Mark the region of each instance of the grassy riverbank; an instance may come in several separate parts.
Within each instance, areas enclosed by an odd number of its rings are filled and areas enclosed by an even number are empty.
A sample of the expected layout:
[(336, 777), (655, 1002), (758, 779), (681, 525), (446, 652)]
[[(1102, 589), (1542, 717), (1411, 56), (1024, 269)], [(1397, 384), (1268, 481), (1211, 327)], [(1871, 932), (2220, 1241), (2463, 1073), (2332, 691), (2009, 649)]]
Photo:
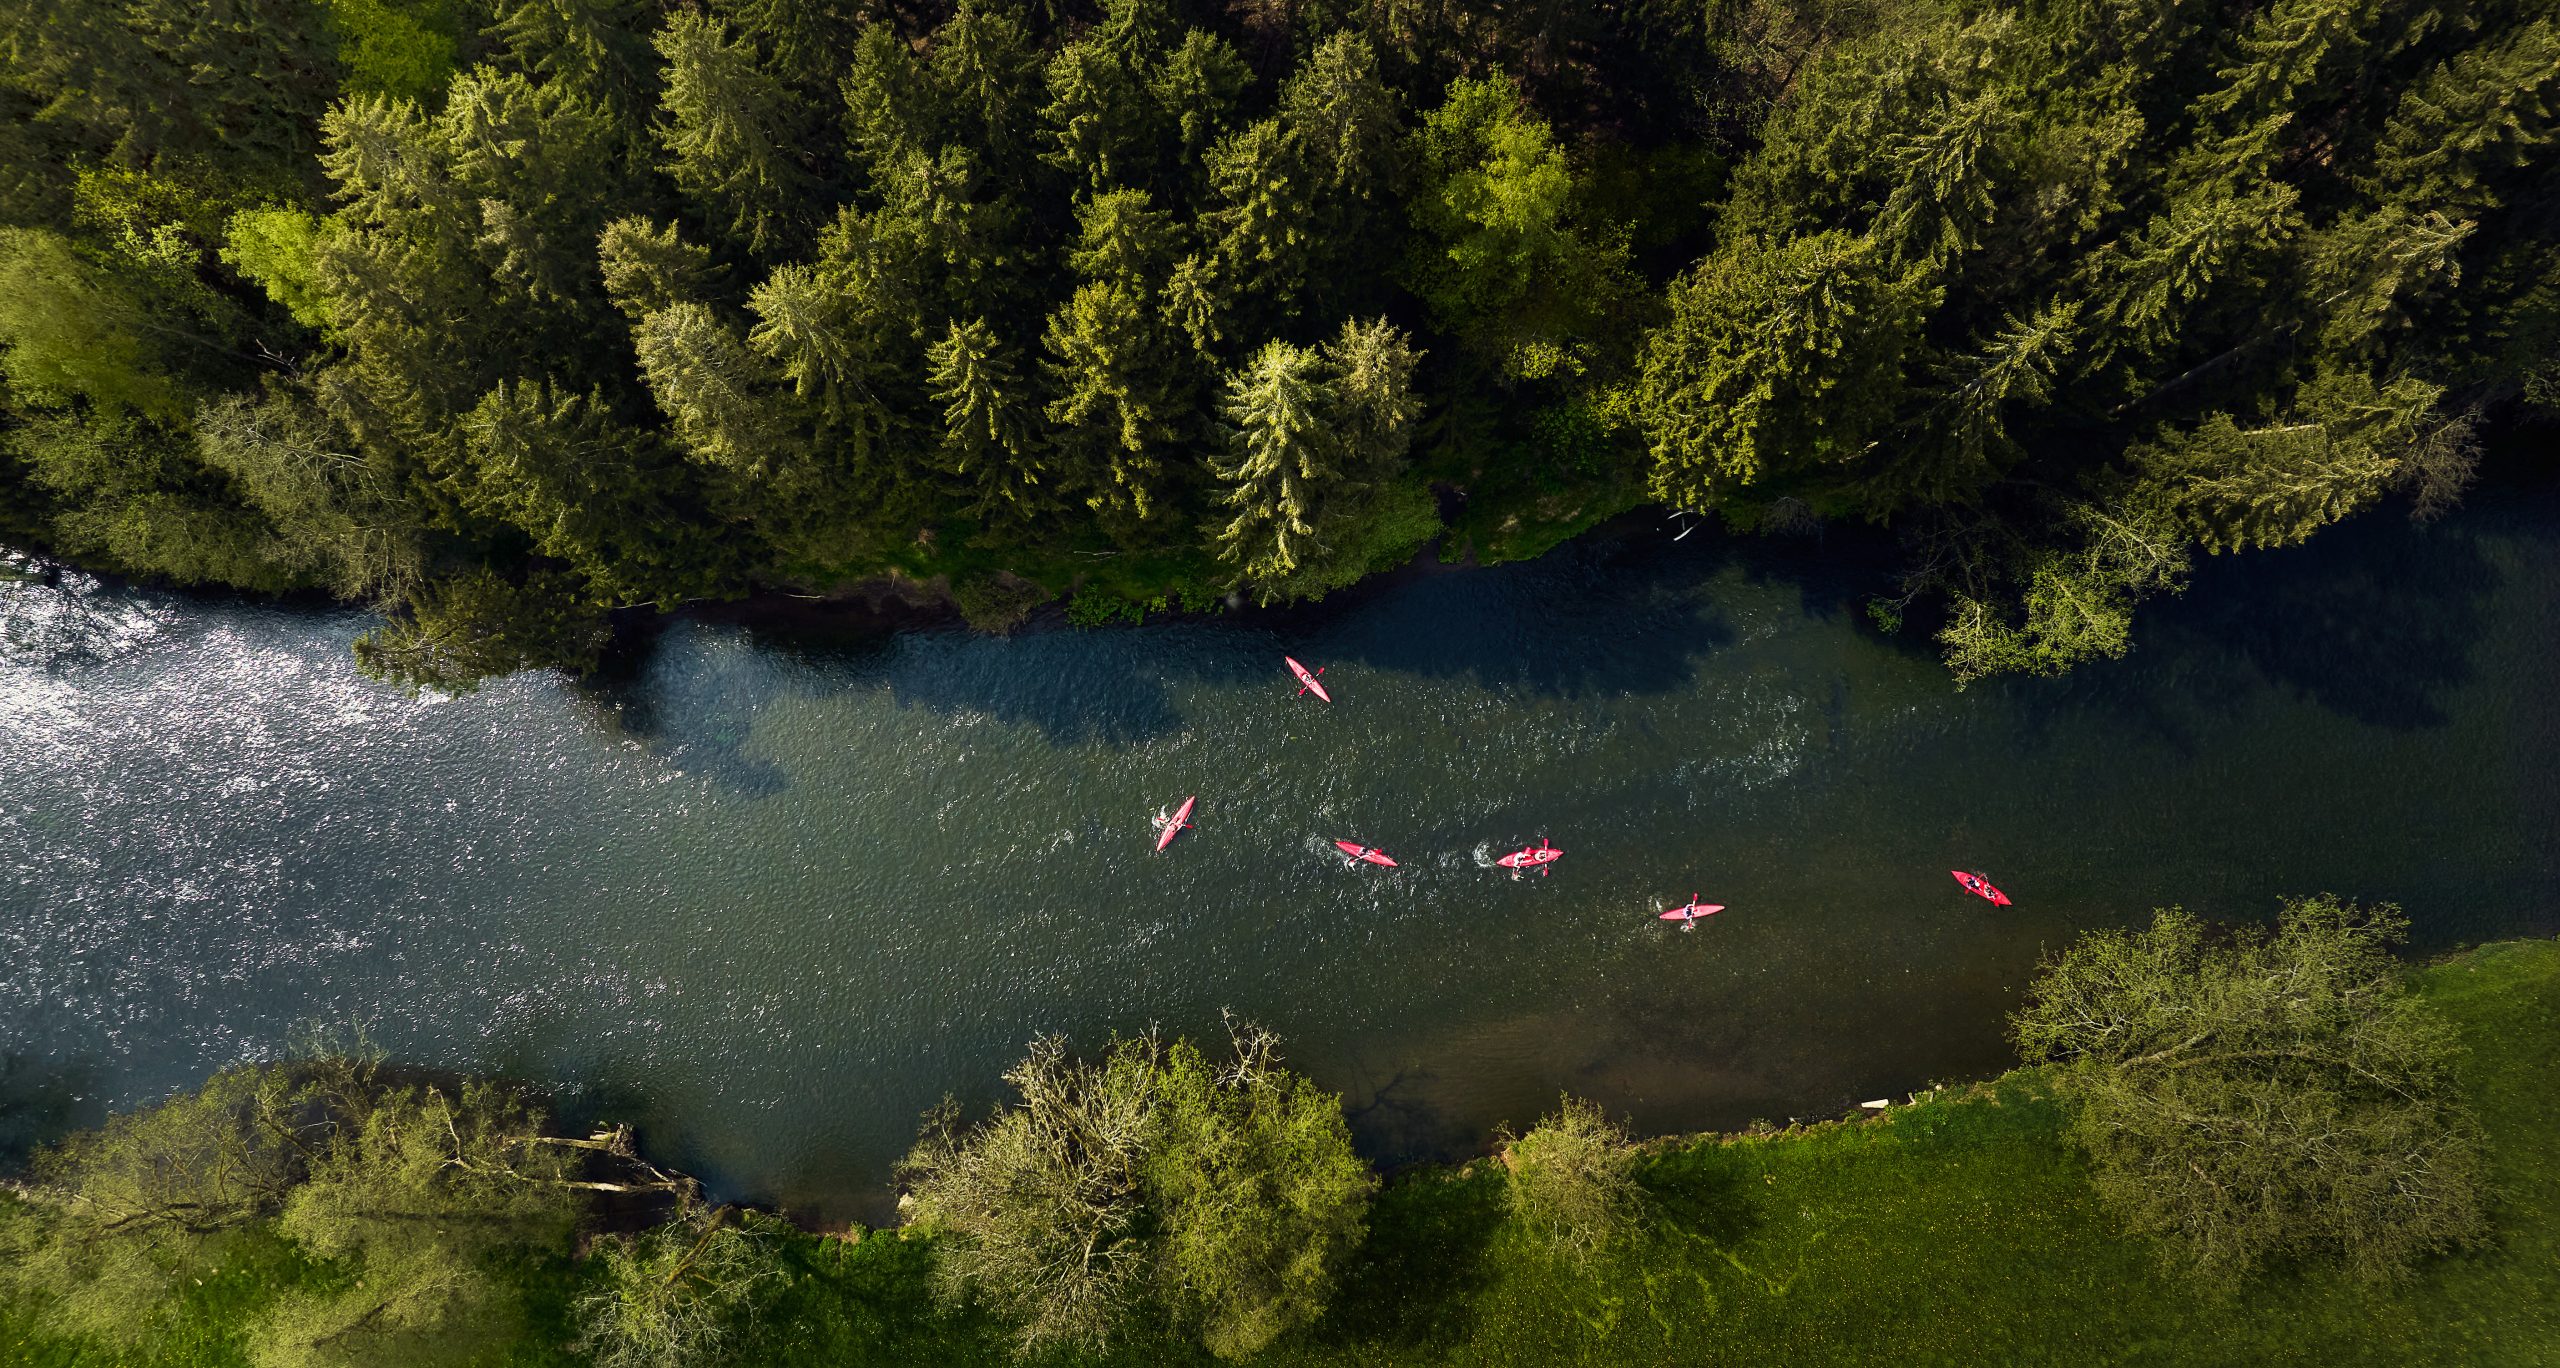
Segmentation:
[[(2026, 1071), (1866, 1122), (1658, 1148), (1644, 1176), (1654, 1211), (1636, 1242), (1585, 1275), (1557, 1270), (1506, 1224), (1493, 1166), (1411, 1173), (1380, 1195), (1368, 1241), (1327, 1318), (1259, 1360), (1285, 1364), (1704, 1364), (1782, 1357), (1790, 1363), (2535, 1364), (2560, 1362), (2560, 1058), (2560, 941), (2491, 945), (2422, 970), (2421, 992), (2459, 1025), (2469, 1049), (2464, 1082), (2481, 1119), (2498, 1202), (2494, 1247), (2434, 1264), (2406, 1284), (2379, 1288), (2322, 1270), (2219, 1293), (2162, 1275), (2147, 1248), (2118, 1238), (2098, 1208), (2036, 1074)], [(938, 1312), (926, 1288), (927, 1242), (877, 1234), (858, 1243), (804, 1238), (791, 1250), (791, 1285), (762, 1313), (742, 1361), (763, 1364), (1004, 1362), (1004, 1339), (991, 1325)], [(240, 1363), (226, 1327), (311, 1271), (253, 1240), (199, 1293), (190, 1322), (145, 1362), (192, 1365)], [(578, 1273), (566, 1262), (514, 1271), (534, 1284), (533, 1319), (478, 1361), (511, 1364), (568, 1363), (566, 1306)], [(68, 1368), (116, 1361), (72, 1345), (28, 1339), (22, 1318), (0, 1311), (0, 1360)], [(1127, 1345), (1114, 1359), (1132, 1363), (1207, 1362), (1196, 1349), (1169, 1342)]]

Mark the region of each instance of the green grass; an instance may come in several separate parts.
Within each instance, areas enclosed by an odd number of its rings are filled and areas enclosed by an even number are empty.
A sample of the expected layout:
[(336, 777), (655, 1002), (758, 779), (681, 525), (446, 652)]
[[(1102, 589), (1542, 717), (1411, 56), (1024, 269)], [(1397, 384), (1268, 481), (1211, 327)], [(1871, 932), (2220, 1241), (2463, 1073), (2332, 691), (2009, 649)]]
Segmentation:
[[(2401, 1285), (2370, 1285), (2323, 1267), (2232, 1289), (2203, 1287), (2164, 1270), (2149, 1246), (2118, 1237), (2094, 1200), (2038, 1075), (2029, 1070), (1869, 1120), (1761, 1136), (1659, 1145), (1643, 1174), (1653, 1211), (1638, 1242), (1586, 1273), (1556, 1268), (1506, 1223), (1493, 1165), (1410, 1172), (1380, 1195), (1370, 1234), (1327, 1318), (1255, 1361), (1272, 1365), (1751, 1364), (2560, 1365), (2560, 952), (2560, 941), (2495, 944), (2419, 971), (2419, 989), (2465, 1032), (2465, 1084), (2482, 1121), (2498, 1200), (2494, 1246), (2436, 1263)], [(929, 1293), (930, 1242), (882, 1232), (856, 1242), (803, 1238), (790, 1251), (788, 1280), (758, 1315), (739, 1361), (765, 1365), (1007, 1363), (999, 1328), (937, 1306)], [(311, 1273), (281, 1249), (243, 1246), (138, 1365), (242, 1364), (233, 1330), (280, 1288)], [(506, 1365), (566, 1362), (567, 1304), (580, 1274), (566, 1262), (525, 1269), (530, 1327)], [(0, 1363), (85, 1368), (121, 1360), (32, 1334), (23, 1309), (0, 1308)], [(1207, 1363), (1206, 1357), (1160, 1327), (1108, 1358), (1128, 1364)]]

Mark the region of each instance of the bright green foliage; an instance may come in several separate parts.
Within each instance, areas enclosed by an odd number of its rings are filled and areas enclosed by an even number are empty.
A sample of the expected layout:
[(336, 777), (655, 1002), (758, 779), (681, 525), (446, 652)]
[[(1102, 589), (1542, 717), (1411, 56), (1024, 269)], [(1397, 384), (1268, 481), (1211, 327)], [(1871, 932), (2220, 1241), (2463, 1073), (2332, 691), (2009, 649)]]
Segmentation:
[(1705, 508), (1738, 491), (1834, 467), (1871, 464), (1870, 449), (1901, 396), (1903, 363), (1936, 292), (1917, 275), (1897, 272), (1877, 242), (1834, 232), (1774, 245), (1751, 240), (1729, 244), (1673, 286), (1671, 321), (1646, 339), (1639, 402), (1655, 460), (1654, 496), (1682, 507)]
[(224, 263), (260, 285), (271, 299), (307, 328), (327, 326), (326, 301), (315, 284), (313, 256), (320, 225), (309, 213), (287, 207), (239, 211), (229, 219), (220, 255)]
[(1574, 175), (1549, 125), (1524, 107), (1514, 87), (1498, 76), (1452, 82), (1444, 103), (1426, 114), (1416, 144), (1417, 180), (1410, 210), (1419, 237), (1406, 273), (1411, 287), (1475, 356), (1507, 378), (1534, 379), (1578, 372), (1594, 360), (1613, 309), (1627, 289), (1623, 244), (1573, 213)]
[(1339, 476), (1336, 437), (1326, 422), (1335, 402), (1317, 351), (1276, 341), (1264, 347), (1230, 383), (1224, 413), (1234, 430), (1231, 457), (1213, 467), (1229, 488), (1224, 499), (1236, 512), (1219, 534), (1221, 554), (1264, 586), (1287, 580), (1318, 549), (1315, 504)]
[(1501, 1155), (1511, 1216), (1560, 1257), (1585, 1266), (1629, 1234), (1640, 1213), (1641, 1191), (1635, 1179), (1640, 1157), (1628, 1135), (1596, 1104), (1566, 1095), (1556, 1110), (1523, 1135), (1507, 1138)]
[(321, 8), (335, 37), (346, 90), (419, 99), (430, 99), (453, 74), (457, 56), (458, 18), (451, 0), (322, 0)]
[(1099, 1063), (1071, 1060), (1055, 1037), (1035, 1041), (1030, 1055), (1005, 1077), (1022, 1099), (974, 1129), (962, 1130), (950, 1103), (929, 1117), (923, 1139), (902, 1166), (911, 1217), (942, 1243), (935, 1273), (947, 1296), (977, 1300), (1013, 1326), (1025, 1351), (1062, 1343), (1098, 1346), (1125, 1332), (1151, 1300), (1177, 1317), (1221, 1357), (1247, 1356), (1317, 1315), (1357, 1241), (1374, 1177), (1352, 1151), (1339, 1102), (1281, 1065), (1269, 1033), (1237, 1024), (1232, 1058), (1213, 1061), (1186, 1041), (1165, 1047), (1152, 1037), (1117, 1040)]
[(41, 229), (0, 228), (0, 274), (11, 286), (0, 294), (0, 373), (14, 392), (32, 401), (59, 405), (81, 400), (107, 411), (130, 410), (164, 416), (184, 412), (185, 396), (161, 361), (139, 301), (117, 281), (83, 261), (63, 237)]
[(658, 135), (668, 157), (664, 167), (677, 186), (719, 230), (749, 252), (761, 254), (794, 244), (805, 230), (808, 177), (793, 157), (785, 87), (759, 67), (750, 44), (698, 10), (677, 10), (652, 41), (666, 62), (661, 104), (666, 116)]
[(950, 1300), (975, 1299), (1014, 1327), (1024, 1350), (1059, 1344), (1100, 1345), (1120, 1329), (1143, 1295), (1149, 1260), (1140, 1226), (1146, 1201), (1140, 1185), (1152, 1127), (1159, 1049), (1152, 1039), (1117, 1042), (1101, 1064), (1071, 1060), (1061, 1040), (1051, 1037), (1034, 1041), (1029, 1055), (1004, 1076), (1021, 1099), (974, 1130), (961, 1131), (957, 1105), (949, 1103), (929, 1116), (920, 1143), (900, 1166), (910, 1218), (948, 1241), (934, 1267), (937, 1285)]
[(707, 1210), (690, 1205), (672, 1219), (635, 1235), (609, 1236), (599, 1241), (590, 1256), (598, 1268), (595, 1289), (582, 1297), (575, 1308), (584, 1333), (580, 1344), (598, 1368), (683, 1368), (720, 1359), (734, 1343), (758, 1303), (770, 1300), (785, 1276), (780, 1249), (788, 1227), (773, 1218), (747, 1213), (732, 1221), (726, 1208)]
[(2089, 1154), (2099, 1196), (2133, 1232), (2164, 1237), (2174, 1258), (2207, 1279), (2242, 1277), (2301, 1258), (2339, 1259), (2367, 1277), (2402, 1275), (2424, 1256), (2473, 1244), (2485, 1233), (2476, 1128), (2455, 1099), (2455, 1037), (2446, 1022), (2410, 995), (2388, 950), (2408, 926), (2395, 906), (2360, 907), (2326, 897), (2287, 902), (2277, 931), (2218, 946), (2195, 919), (2173, 908), (2140, 933), (2102, 932), (2085, 938), (2049, 967), (2013, 1028), (2028, 1059), (2060, 1063), (2059, 1083), (2076, 1110), (2071, 1134)]
[(284, 1200), (276, 1229), (313, 1257), (332, 1261), (353, 1275), (345, 1289), (305, 1292), (282, 1299), (260, 1328), (253, 1361), (261, 1368), (369, 1364), (393, 1352), (410, 1363), (465, 1362), (479, 1349), (511, 1337), (512, 1297), (493, 1267), (504, 1256), (564, 1247), (579, 1204), (564, 1184), (574, 1169), (570, 1152), (540, 1145), (541, 1115), (493, 1084), (467, 1081), (451, 1096), (438, 1088), (382, 1088), (347, 1122)]
[[(2133, 609), (2145, 596), (2183, 589), (2192, 565), (2192, 546), (2185, 529), (2154, 491), (2137, 489), (2067, 503), (2050, 514), (2053, 533), (2045, 544), (2016, 548), (1964, 546), (1950, 554), (1964, 568), (1953, 575), (1934, 569), (1924, 572), (1943, 576), (1950, 603), (1937, 639), (1959, 683), (1998, 673), (2058, 674), (2091, 659), (2120, 657), (2130, 649)], [(1971, 559), (1975, 554), (1994, 558), (1989, 569)]]
[(1285, 1332), (1315, 1320), (1363, 1232), (1362, 1216), (1377, 1180), (1353, 1150), (1339, 1099), (1280, 1065), (1274, 1036), (1251, 1026), (1235, 1027), (1232, 1058), (1212, 1060), (1186, 1040), (1166, 1049), (1157, 1075), (1153, 1137), (1145, 1162), (1145, 1184), (1159, 1221), (1157, 1276), (1183, 1319), (1195, 1325), (1209, 1351), (1227, 1360), (1252, 1356)]

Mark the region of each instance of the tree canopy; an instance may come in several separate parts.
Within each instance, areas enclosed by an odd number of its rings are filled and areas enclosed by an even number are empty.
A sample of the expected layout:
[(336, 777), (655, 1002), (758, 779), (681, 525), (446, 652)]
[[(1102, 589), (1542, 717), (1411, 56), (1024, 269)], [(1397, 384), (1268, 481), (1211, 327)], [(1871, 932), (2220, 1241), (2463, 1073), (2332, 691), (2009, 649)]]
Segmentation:
[(14, 0), (0, 7), (0, 272), (0, 502), (33, 551), (177, 583), (325, 590), (384, 610), (366, 667), (441, 688), (524, 666), (586, 667), (618, 614), (896, 571), (1135, 599), (1312, 598), (1445, 537), (1447, 555), (1525, 555), (1643, 498), (1716, 514), (1736, 529), (1846, 518), (1892, 526), (1910, 554), (1874, 616), (1932, 631), (1956, 675), (2055, 670), (2128, 649), (2137, 610), (2203, 555), (2292, 544), (2389, 499), (2432, 517), (2459, 500), (2486, 425), (2550, 420), (2560, 385), (2560, 244), (2550, 214), (2560, 21), (2543, 2), (2452, 10), (2432, 0), (1919, 3), (1228, 5), (1186, 0), (938, 0), (886, 8), (781, 0), (659, 7), (575, 0), (438, 4)]

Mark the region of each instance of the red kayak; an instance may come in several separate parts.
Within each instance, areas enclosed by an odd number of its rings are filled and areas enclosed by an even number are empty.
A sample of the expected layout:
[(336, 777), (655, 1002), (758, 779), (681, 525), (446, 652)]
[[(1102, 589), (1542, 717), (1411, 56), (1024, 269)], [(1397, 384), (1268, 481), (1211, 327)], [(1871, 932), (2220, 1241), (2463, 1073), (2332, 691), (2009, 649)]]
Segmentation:
[(1187, 798), (1171, 818), (1161, 823), (1161, 833), (1155, 848), (1158, 853), (1170, 845), (1180, 831), (1191, 825), (1189, 818), (1197, 801), (1196, 795)]
[(2000, 906), (2011, 906), (2011, 899), (1980, 875), (1959, 870), (1950, 870), (1952, 877), (1967, 891)]
[(1702, 903), (1694, 893), (1692, 903), (1659, 913), (1659, 920), (1682, 920), (1685, 929), (1694, 924), (1695, 920), (1725, 910), (1725, 905)]
[(1330, 696), (1316, 677), (1322, 673), (1321, 669), (1311, 672), (1294, 658), (1284, 656), (1284, 662), (1301, 684), (1300, 694), (1312, 691), (1321, 701), (1330, 702)]
[(1563, 851), (1548, 844), (1543, 836), (1538, 846), (1525, 848), (1500, 857), (1494, 862), (1499, 866), (1511, 869), (1513, 878), (1518, 878), (1522, 870), (1537, 867), (1543, 876), (1549, 872), (1546, 867), (1562, 857)]
[(1337, 840), (1332, 843), (1346, 855), (1357, 861), (1363, 861), (1385, 867), (1396, 867), (1397, 863), (1382, 851), (1353, 842)]

